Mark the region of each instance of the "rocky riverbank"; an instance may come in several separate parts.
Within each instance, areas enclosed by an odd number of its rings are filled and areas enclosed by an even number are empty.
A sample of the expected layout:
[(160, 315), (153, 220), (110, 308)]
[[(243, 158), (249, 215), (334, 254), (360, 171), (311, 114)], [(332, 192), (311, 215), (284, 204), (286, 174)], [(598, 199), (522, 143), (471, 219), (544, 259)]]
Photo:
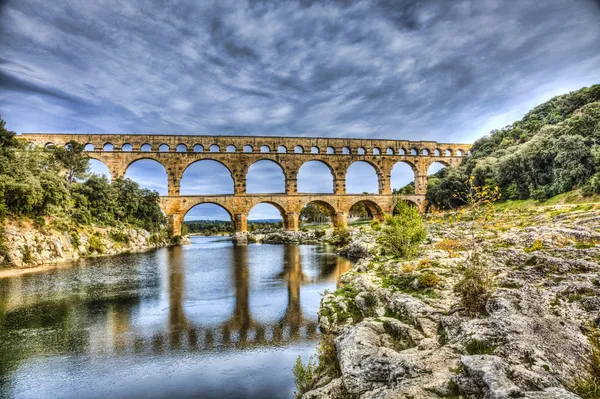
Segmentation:
[(255, 243), (274, 244), (323, 244), (331, 237), (332, 229), (323, 230), (299, 231), (284, 231), (280, 230), (260, 231), (240, 233), (233, 233), (232, 238), (233, 242), (239, 244)]
[(0, 264), (4, 266), (0, 271), (20, 270), (37, 267), (43, 265), (75, 260), (81, 257), (88, 256), (111, 255), (129, 252), (139, 252), (173, 244), (165, 234), (152, 234), (146, 230), (128, 227), (111, 228), (92, 226), (81, 227), (76, 229), (67, 227), (60, 224), (52, 224), (41, 226), (34, 226), (32, 222), (11, 220), (4, 225), (3, 240), (3, 248), (0, 255)]
[[(323, 296), (319, 314), (320, 328), (324, 334), (321, 345), (321, 361), (330, 362), (319, 367), (302, 398), (579, 398), (574, 392), (585, 390), (582, 386), (589, 382), (593, 356), (600, 357), (598, 338), (594, 333), (600, 326), (600, 213), (596, 205), (581, 209), (541, 210), (534, 209), (496, 217), (493, 223), (485, 229), (459, 221), (428, 221), (428, 237), (417, 258), (409, 260), (400, 260), (385, 256), (377, 244), (375, 231), (353, 232), (351, 244), (342, 249), (342, 253), (360, 258), (351, 271), (343, 276), (344, 287)], [(484, 312), (477, 314), (467, 312), (455, 288), (475, 262), (491, 279), (490, 295), (483, 299)]]

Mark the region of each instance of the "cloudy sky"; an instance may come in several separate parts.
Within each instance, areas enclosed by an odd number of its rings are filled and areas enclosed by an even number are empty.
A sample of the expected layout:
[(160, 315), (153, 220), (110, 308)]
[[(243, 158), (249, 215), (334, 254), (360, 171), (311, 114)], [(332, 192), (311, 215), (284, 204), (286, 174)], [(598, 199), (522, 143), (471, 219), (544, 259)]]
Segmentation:
[[(267, 135), (392, 138), (449, 142), (470, 142), (488, 132), (517, 120), (531, 108), (553, 96), (600, 82), (600, 0), (344, 1), (219, 1), (0, 0), (0, 112), (10, 128), (18, 132), (77, 132)], [(152, 182), (149, 168), (129, 173)]]

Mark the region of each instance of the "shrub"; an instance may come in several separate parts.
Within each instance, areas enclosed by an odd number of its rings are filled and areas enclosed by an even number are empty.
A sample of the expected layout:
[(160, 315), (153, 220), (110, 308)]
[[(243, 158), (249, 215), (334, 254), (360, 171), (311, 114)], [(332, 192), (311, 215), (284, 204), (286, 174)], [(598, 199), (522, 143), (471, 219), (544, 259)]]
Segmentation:
[(437, 275), (434, 273), (430, 271), (426, 271), (426, 272), (420, 275), (418, 279), (418, 283), (421, 288), (433, 288), (437, 286), (441, 282), (441, 278)]
[(370, 224), (371, 229), (375, 231), (380, 231), (381, 229), (381, 224), (378, 219), (373, 219)]
[(409, 263), (404, 263), (401, 268), (402, 272), (405, 273), (411, 273), (415, 270), (415, 266), (413, 264)]
[(442, 250), (447, 252), (449, 258), (453, 258), (457, 256), (457, 251), (465, 250), (460, 241), (451, 239), (443, 239), (435, 244), (435, 248)]
[(323, 238), (324, 237), (326, 233), (325, 230), (318, 229), (314, 231), (314, 234), (317, 239)]
[(100, 254), (104, 252), (104, 245), (101, 240), (100, 237), (94, 235), (90, 237), (88, 244), (88, 251), (91, 252), (96, 252)]
[(74, 247), (78, 247), (82, 244), (81, 243), (79, 235), (76, 231), (74, 231), (70, 233), (71, 245)]
[(341, 246), (347, 245), (350, 241), (351, 238), (349, 229), (339, 222), (337, 222), (334, 227), (333, 233), (330, 242), (331, 244)]
[(109, 234), (110, 238), (114, 241), (118, 243), (128, 244), (129, 242), (129, 236), (123, 232), (118, 230), (111, 230)]
[(454, 287), (454, 291), (459, 295), (461, 304), (469, 315), (473, 316), (479, 314), (485, 314), (485, 309), (487, 302), (493, 291), (493, 280), (487, 267), (482, 264), (476, 258), (473, 262), (465, 268), (462, 278)]
[(23, 245), (22, 250), (21, 248), (22, 258), (23, 263), (27, 264), (32, 262), (33, 258), (32, 259), (32, 254), (31, 250), (28, 245)]
[(420, 260), (417, 265), (417, 269), (420, 270), (432, 267), (432, 263), (428, 258), (424, 258)]
[(483, 341), (477, 339), (473, 339), (469, 341), (465, 348), (468, 354), (473, 355), (491, 355), (497, 347), (489, 344)]
[(295, 366), (293, 368), (293, 373), (297, 390), (294, 394), (296, 398), (301, 398), (302, 395), (310, 390), (312, 386), (317, 370), (317, 365), (313, 357), (311, 356), (308, 361), (306, 365), (303, 364), (301, 356), (298, 356), (296, 360)]
[(600, 332), (596, 331), (590, 335), (590, 342), (592, 345), (592, 349), (591, 356), (586, 366), (586, 375), (578, 378), (574, 384), (573, 390), (583, 398), (586, 399), (596, 399), (600, 398)]
[(341, 371), (332, 333), (327, 333), (321, 337), (317, 353), (317, 362), (312, 355), (305, 366), (299, 355), (293, 368), (293, 373), (297, 390), (295, 393), (295, 398), (300, 398), (303, 394), (312, 389), (313, 384), (317, 376), (325, 375), (334, 378), (341, 377)]
[(540, 239), (536, 239), (532, 244), (531, 246), (527, 247), (524, 248), (524, 252), (529, 253), (536, 251), (542, 250), (544, 247), (543, 243)]
[(419, 249), (420, 245), (426, 237), (426, 230), (420, 214), (417, 208), (408, 205), (402, 202), (397, 205), (398, 215), (386, 218), (386, 225), (382, 230), (378, 240), (384, 251), (392, 255), (405, 258), (409, 258), (417, 254)]

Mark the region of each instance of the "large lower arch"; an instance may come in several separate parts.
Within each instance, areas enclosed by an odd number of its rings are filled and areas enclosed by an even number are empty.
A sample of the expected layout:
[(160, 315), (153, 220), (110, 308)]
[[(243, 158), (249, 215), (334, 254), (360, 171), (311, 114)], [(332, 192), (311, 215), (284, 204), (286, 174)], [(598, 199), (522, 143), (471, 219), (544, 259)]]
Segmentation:
[(187, 166), (182, 175), (180, 183), (180, 191), (181, 195), (197, 195), (234, 194), (234, 181), (230, 170), (223, 163), (209, 159), (203, 159), (194, 162)]
[(282, 206), (274, 202), (269, 201), (266, 201), (255, 204), (248, 212), (248, 224), (249, 230), (252, 230), (253, 222), (273, 223), (275, 228), (277, 223), (281, 223), (281, 225), (285, 230), (286, 226), (286, 214)]
[[(184, 233), (183, 226), (187, 226), (188, 233), (198, 233), (199, 226), (194, 226), (193, 221), (199, 222), (201, 221), (204, 228), (204, 232), (212, 230), (215, 235), (219, 233), (233, 233), (235, 230), (235, 221), (230, 210), (223, 206), (209, 201), (196, 204), (186, 211), (183, 218), (182, 232), (174, 232), (175, 235)], [(214, 224), (208, 223), (206, 222), (214, 222)]]
[(353, 217), (353, 209), (358, 209), (362, 210), (365, 214), (366, 218), (375, 219), (381, 221), (383, 221), (385, 217), (385, 214), (381, 207), (375, 202), (370, 200), (364, 199), (366, 200), (360, 200), (353, 203), (350, 207), (348, 212), (350, 217)]
[(300, 167), (297, 175), (298, 191), (300, 193), (316, 193), (327, 194), (334, 193), (334, 180), (331, 166), (322, 161), (314, 160), (306, 162)]
[(129, 164), (126, 169), (125, 178), (129, 178), (139, 184), (141, 188), (149, 189), (155, 191), (164, 196), (168, 195), (168, 177), (165, 167), (157, 160), (149, 158), (142, 158), (134, 161)]
[(246, 175), (246, 191), (248, 194), (267, 193), (285, 193), (285, 177), (283, 169), (277, 162), (265, 159), (255, 162), (250, 166)]
[(450, 165), (443, 161), (435, 161), (429, 165), (427, 172), (427, 175), (432, 175), (438, 172), (445, 167), (446, 167)]
[[(338, 220), (338, 216), (336, 210), (332, 205), (325, 201), (319, 200), (307, 201), (303, 206), (299, 215), (301, 224), (325, 224), (334, 225)], [(328, 218), (328, 220), (324, 220), (323, 217)]]
[(356, 161), (350, 165), (346, 173), (346, 192), (349, 194), (379, 194), (379, 179), (377, 169), (370, 163), (363, 161)]

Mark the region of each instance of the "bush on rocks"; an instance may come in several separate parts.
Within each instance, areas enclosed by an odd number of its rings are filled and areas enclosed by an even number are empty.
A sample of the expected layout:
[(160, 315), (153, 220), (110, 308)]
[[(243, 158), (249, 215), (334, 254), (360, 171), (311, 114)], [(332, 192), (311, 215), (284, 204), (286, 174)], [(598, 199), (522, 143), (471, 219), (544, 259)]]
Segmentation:
[(487, 266), (481, 263), (478, 258), (474, 258), (467, 266), (460, 281), (455, 285), (454, 290), (459, 296), (461, 304), (469, 315), (474, 316), (480, 314), (485, 314), (487, 302), (493, 291), (493, 279)]
[(386, 253), (403, 258), (409, 258), (414, 256), (418, 253), (420, 245), (426, 238), (426, 229), (418, 209), (410, 206), (400, 201), (397, 207), (398, 215), (386, 218), (386, 225), (382, 230), (378, 241)]

